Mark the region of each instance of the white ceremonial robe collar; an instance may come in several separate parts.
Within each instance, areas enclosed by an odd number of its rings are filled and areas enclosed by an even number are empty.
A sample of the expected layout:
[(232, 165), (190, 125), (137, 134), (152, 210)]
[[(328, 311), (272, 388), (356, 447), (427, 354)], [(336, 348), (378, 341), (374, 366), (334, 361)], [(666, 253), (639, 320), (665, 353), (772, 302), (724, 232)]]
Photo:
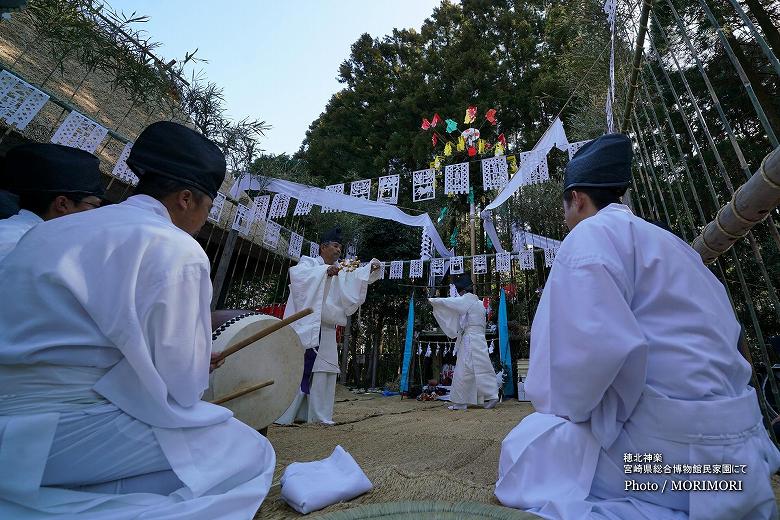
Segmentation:
[(35, 213), (25, 209), (21, 209), (15, 216), (15, 220), (21, 224), (29, 224), (31, 227), (43, 222), (43, 219)]
[(598, 214), (604, 212), (617, 211), (621, 211), (633, 215), (632, 211), (627, 205), (623, 204), (615, 203), (611, 203), (603, 208), (596, 213)]
[(147, 195), (140, 194), (131, 196), (120, 204), (136, 207), (149, 211), (158, 215), (170, 223), (172, 223), (171, 217), (166, 207), (158, 200)]

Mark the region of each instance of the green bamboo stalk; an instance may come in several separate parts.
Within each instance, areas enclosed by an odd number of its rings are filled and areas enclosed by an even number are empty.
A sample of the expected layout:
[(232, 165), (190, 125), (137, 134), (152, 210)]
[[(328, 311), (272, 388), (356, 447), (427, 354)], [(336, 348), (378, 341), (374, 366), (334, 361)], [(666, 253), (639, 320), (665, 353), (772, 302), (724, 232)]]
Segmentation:
[(729, 0), (739, 16), (748, 28), (756, 41), (762, 49), (764, 53), (772, 65), (779, 77), (780, 75), (780, 62), (764, 38), (759, 32), (753, 23), (736, 0)]

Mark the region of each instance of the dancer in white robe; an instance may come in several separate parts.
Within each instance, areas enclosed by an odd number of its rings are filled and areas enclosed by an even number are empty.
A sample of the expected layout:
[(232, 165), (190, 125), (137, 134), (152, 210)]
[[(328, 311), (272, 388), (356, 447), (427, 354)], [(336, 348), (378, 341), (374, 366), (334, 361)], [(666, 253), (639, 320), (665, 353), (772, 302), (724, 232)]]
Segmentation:
[[(530, 365), (525, 388), (537, 412), (524, 419), (503, 441), (495, 494), (503, 504), (531, 511), (548, 519), (718, 519), (727, 520), (776, 518), (777, 510), (769, 478), (780, 466), (780, 457), (763, 426), (755, 391), (747, 384), (752, 370), (737, 350), (740, 329), (724, 288), (690, 246), (671, 233), (634, 216), (627, 207), (617, 202), (630, 181), (631, 145), (627, 136), (606, 135), (583, 146), (567, 166), (564, 193), (565, 222), (571, 230), (558, 252), (533, 322)], [(725, 470), (727, 464), (741, 467), (736, 475)]]
[(456, 341), (454, 348), (457, 357), (450, 392), (451, 410), (465, 410), (468, 405), (480, 405), (486, 408), (494, 408), (498, 400), (498, 389), (496, 375), (490, 360), (485, 335), (486, 320), (485, 309), (481, 301), (473, 292), (473, 286), (470, 276), (465, 275), (454, 282), (459, 294), (457, 297), (439, 298), (429, 298), (435, 319), (445, 334)]
[(269, 442), (255, 430), (235, 420), (227, 409), (200, 400), (208, 384), (211, 350), (209, 259), (193, 237), (205, 222), (212, 200), (225, 175), (225, 158), (215, 145), (194, 131), (174, 123), (163, 122), (150, 125), (136, 140), (128, 162), (141, 179), (136, 194), (123, 203), (44, 222), (29, 231), (0, 266), (0, 279), (6, 298), (0, 313), (0, 517), (17, 520), (51, 518), (110, 519), (160, 518), (189, 520), (252, 519), (270, 487), (276, 458)]
[(17, 146), (9, 150), (6, 156), (4, 170), (0, 183), (1, 188), (18, 195), (20, 208), (18, 213), (0, 221), (0, 261), (12, 250), (24, 234), (35, 225), (47, 220), (99, 207), (104, 193), (99, 166), (99, 159), (91, 153), (78, 149), (52, 143), (30, 143)]
[(379, 279), (381, 266), (378, 260), (374, 259), (366, 265), (352, 271), (339, 269), (336, 263), (341, 253), (341, 232), (337, 227), (324, 235), (320, 245), (320, 256), (313, 258), (303, 255), (296, 266), (290, 268), (290, 293), (285, 310), (286, 317), (304, 308), (313, 308), (313, 313), (292, 325), (298, 334), (305, 349), (304, 358), (304, 372), (299, 393), (283, 415), (277, 420), (276, 424), (291, 424), (296, 420), (314, 423), (333, 424), (336, 379), (340, 371), (336, 338), (336, 325), (346, 326), (347, 317), (355, 313), (365, 300), (368, 285)]

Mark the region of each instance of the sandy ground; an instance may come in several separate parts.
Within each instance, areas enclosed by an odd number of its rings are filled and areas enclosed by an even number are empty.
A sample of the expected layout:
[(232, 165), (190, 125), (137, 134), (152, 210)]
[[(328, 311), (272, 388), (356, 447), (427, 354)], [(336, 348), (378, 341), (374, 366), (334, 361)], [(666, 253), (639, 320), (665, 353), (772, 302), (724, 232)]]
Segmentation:
[[(375, 486), (371, 492), (348, 503), (335, 505), (325, 509), (320, 514), (364, 504), (404, 500), (459, 500), (498, 504), (493, 495), (501, 440), (523, 417), (532, 412), (530, 404), (511, 401), (498, 405), (495, 410), (471, 409), (464, 412), (448, 411), (445, 402), (425, 402), (373, 395), (356, 396), (340, 389), (334, 411), (335, 426), (309, 425), (269, 427), (268, 436), (277, 453), (276, 483), (287, 464), (326, 458), (338, 444), (353, 456)], [(301, 516), (280, 500), (278, 485), (273, 487), (256, 518), (269, 519), (293, 518)]]
[[(334, 413), (335, 426), (311, 425), (273, 426), (268, 429), (268, 437), (276, 450), (277, 464), (274, 483), (278, 483), (281, 473), (289, 463), (321, 459), (329, 456), (336, 445), (340, 445), (351, 454), (374, 484), (372, 491), (348, 503), (338, 504), (309, 515), (313, 517), (330, 512), (366, 504), (410, 500), (454, 500), (498, 504), (493, 494), (501, 442), (508, 432), (524, 417), (533, 411), (530, 404), (511, 400), (499, 405), (493, 410), (471, 408), (464, 412), (448, 411), (444, 402), (426, 402), (374, 395), (357, 396), (339, 387)], [(255, 519), (271, 520), (302, 517), (279, 498), (279, 485), (274, 485)], [(780, 499), (780, 478), (775, 476), (773, 480), (776, 496)]]

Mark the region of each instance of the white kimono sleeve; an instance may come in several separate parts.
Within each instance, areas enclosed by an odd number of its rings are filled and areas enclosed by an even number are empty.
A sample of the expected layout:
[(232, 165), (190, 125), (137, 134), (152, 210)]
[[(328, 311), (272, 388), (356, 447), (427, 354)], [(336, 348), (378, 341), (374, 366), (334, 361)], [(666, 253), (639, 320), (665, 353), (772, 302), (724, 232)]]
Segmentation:
[(144, 335), (151, 351), (152, 360), (171, 397), (181, 406), (190, 407), (199, 401), (203, 392), (208, 386), (209, 367), (212, 343), (211, 338), (210, 312), (211, 284), (208, 271), (200, 266), (187, 266), (160, 285), (150, 289), (142, 301), (150, 303), (139, 310)]
[(298, 265), (289, 268), (290, 284), (290, 293), (285, 310), (285, 318), (305, 308), (312, 308), (313, 313), (295, 322), (291, 326), (300, 337), (304, 349), (313, 348), (319, 345), (321, 317), (323, 302), (326, 295), (327, 269), (330, 267), (309, 257), (303, 256)]
[(373, 260), (366, 265), (351, 272), (345, 271), (340, 271), (337, 276), (333, 277), (327, 300), (327, 304), (323, 311), (323, 322), (346, 326), (346, 316), (353, 315), (365, 301), (368, 285), (376, 281), (381, 274), (381, 270), (370, 271)]
[(645, 386), (647, 343), (629, 304), (633, 290), (620, 267), (608, 265), (603, 259), (573, 257), (569, 255), (559, 255), (549, 277), (533, 323), (529, 372), (525, 387), (528, 395), (537, 411), (566, 417), (575, 422), (591, 420), (591, 429), (605, 448), (611, 445), (635, 407)]
[(466, 296), (457, 296), (459, 297), (437, 298), (429, 298), (433, 311), (434, 316), (442, 330), (449, 338), (456, 338), (460, 329), (460, 323), (461, 317), (465, 315), (474, 303), (474, 299)]

